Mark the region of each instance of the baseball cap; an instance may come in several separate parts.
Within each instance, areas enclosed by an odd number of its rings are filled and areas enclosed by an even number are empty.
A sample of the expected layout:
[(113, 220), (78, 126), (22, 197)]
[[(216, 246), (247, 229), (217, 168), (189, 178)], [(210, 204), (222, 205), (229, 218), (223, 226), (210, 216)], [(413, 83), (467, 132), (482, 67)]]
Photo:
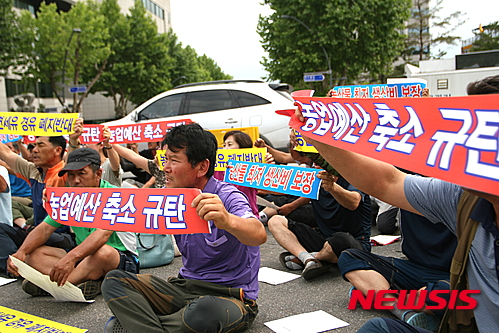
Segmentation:
[(68, 155), (67, 162), (63, 169), (60, 170), (58, 174), (59, 176), (63, 176), (67, 171), (71, 171), (80, 170), (93, 163), (94, 164), (100, 165), (101, 161), (99, 153), (95, 150), (90, 148), (80, 148), (73, 151)]

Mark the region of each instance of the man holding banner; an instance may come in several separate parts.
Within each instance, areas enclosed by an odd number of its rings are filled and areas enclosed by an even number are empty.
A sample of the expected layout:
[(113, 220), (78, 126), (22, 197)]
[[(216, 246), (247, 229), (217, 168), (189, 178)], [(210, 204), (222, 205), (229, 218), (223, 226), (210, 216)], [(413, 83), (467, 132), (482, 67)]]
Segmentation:
[(150, 275), (138, 275), (116, 270), (108, 273), (102, 286), (102, 292), (109, 307), (115, 316), (106, 325), (106, 332), (112, 332), (118, 329), (128, 332), (242, 332), (250, 326), (257, 315), (258, 277), (260, 258), (259, 246), (266, 241), (266, 230), (252, 212), (246, 197), (233, 186), (219, 181), (212, 177), (216, 158), (217, 144), (215, 136), (197, 124), (175, 126), (165, 135), (166, 160), (164, 166), (167, 188), (196, 188), (202, 191), (191, 203), (200, 217), (210, 223), (211, 234), (190, 234), (174, 235), (182, 255), (183, 264), (178, 277), (171, 277), (165, 281)]
[[(12, 170), (19, 177), (24, 179), (30, 184), (32, 196), (32, 204), (34, 212), (34, 225), (36, 226), (40, 224), (46, 216), (47, 212), (43, 206), (42, 195), (43, 190), (46, 186), (57, 187), (65, 186), (65, 178), (58, 177), (58, 172), (63, 168), (64, 164), (63, 158), (66, 148), (66, 139), (62, 136), (40, 136), (36, 138), (33, 150), (34, 162), (29, 162), (17, 154), (11, 151), (7, 145), (0, 143), (0, 157)], [(57, 229), (55, 233), (48, 239), (47, 245), (70, 249), (75, 245), (69, 233), (69, 227), (65, 226)]]
[[(117, 268), (137, 273), (139, 266), (136, 250), (135, 237), (131, 239), (115, 231), (86, 227), (72, 227), (76, 237), (77, 246), (67, 253), (64, 249), (43, 245), (53, 232), (64, 225), (47, 216), (44, 221), (29, 234), (23, 244), (13, 256), (23, 261), (44, 274), (50, 275), (51, 280), (62, 286), (68, 281), (82, 289), (85, 299), (92, 299), (100, 293), (100, 287), (102, 279), (107, 272)], [(116, 187), (106, 181), (102, 180), (101, 158), (98, 152), (90, 148), (80, 148), (70, 153), (66, 164), (57, 175), (62, 176), (66, 174), (70, 187), (99, 187), (103, 188)], [(24, 279), (22, 287), (24, 291), (33, 296), (49, 295), (45, 291), (29, 281)], [(17, 268), (10, 259), (8, 263), (9, 272), (18, 276)]]
[[(296, 118), (291, 120), (292, 126), (301, 132), (308, 142), (314, 145), (322, 156), (337, 170), (356, 187), (386, 202), (401, 208), (424, 216), (434, 223), (441, 222), (458, 236), (458, 243), (451, 269), (451, 290), (459, 292), (469, 290), (481, 291), (475, 297), (477, 305), (475, 309), (455, 309), (455, 305), (446, 311), (439, 332), (499, 332), (499, 318), (497, 314), (499, 310), (499, 195), (466, 188), (434, 178), (428, 178), (411, 175), (402, 172), (390, 164), (359, 154), (335, 147), (340, 142), (334, 142), (305, 129), (303, 125), (305, 111), (299, 110), (295, 113)], [(428, 332), (428, 331), (410, 326), (406, 323), (386, 318), (376, 318), (367, 323), (359, 332)], [(468, 84), (468, 94), (499, 94), (499, 75)], [(494, 130), (489, 135), (493, 136), (496, 143), (495, 152), (497, 154), (497, 119), (475, 127), (482, 132), (485, 128)], [(382, 281), (383, 277), (375, 271), (367, 271), (371, 276), (371, 282)], [(474, 186), (480, 187), (479, 182), (485, 183), (489, 180), (476, 177)], [(441, 99), (442, 104), (452, 103), (452, 99)], [(496, 109), (488, 112), (487, 117), (498, 113)], [(410, 155), (405, 155), (409, 162), (415, 162)], [(350, 145), (352, 151), (361, 148)], [(481, 135), (481, 140), (486, 140), (486, 135)], [(488, 174), (489, 179), (498, 175)], [(492, 98), (483, 98), (492, 103)], [(482, 110), (472, 110), (477, 113)], [(462, 170), (461, 178), (465, 176)], [(453, 111), (457, 113), (457, 106)], [(484, 117), (483, 113), (477, 117)], [(411, 170), (417, 172), (422, 170)]]

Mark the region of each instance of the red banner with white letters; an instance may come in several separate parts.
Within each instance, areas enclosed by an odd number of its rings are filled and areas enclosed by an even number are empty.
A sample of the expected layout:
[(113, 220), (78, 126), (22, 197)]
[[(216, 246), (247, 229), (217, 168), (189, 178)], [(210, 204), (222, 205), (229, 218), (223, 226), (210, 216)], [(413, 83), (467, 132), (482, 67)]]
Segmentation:
[(106, 230), (156, 234), (178, 234), (211, 233), (209, 223), (198, 216), (196, 209), (191, 207), (192, 200), (202, 192), (198, 189), (186, 188), (164, 189), (100, 188), (59, 187), (46, 189), (47, 201), (45, 207), (49, 216), (59, 223), (70, 226), (105, 229)]
[[(111, 133), (110, 144), (120, 144), (146, 142), (159, 142), (162, 140), (168, 129), (183, 124), (190, 124), (193, 122), (189, 119), (182, 119), (174, 121), (148, 122), (132, 124), (116, 125), (109, 126)], [(79, 139), (82, 144), (97, 144), (104, 141), (103, 134), (104, 125), (98, 124), (85, 124), (83, 132)], [(36, 136), (32, 135), (25, 137), (23, 142), (27, 144), (36, 142)]]
[[(294, 115), (290, 121), (290, 125), (304, 136), (313, 138), (321, 142), (380, 160), (417, 173), (442, 179), (469, 188), (493, 194), (499, 195), (499, 95), (490, 95), (432, 98), (344, 99), (320, 97), (295, 97), (296, 104), (301, 110), (306, 122), (300, 122)], [(283, 114), (287, 112), (277, 112)]]
[[(141, 123), (126, 125), (115, 125), (109, 126), (111, 133), (110, 144), (121, 144), (138, 142), (158, 142), (162, 140), (168, 129), (183, 124), (189, 124), (193, 122), (189, 119), (182, 119), (174, 121), (166, 121)], [(80, 142), (83, 144), (94, 144), (102, 142), (104, 140), (102, 136), (103, 125), (84, 125), (84, 131), (80, 138)]]

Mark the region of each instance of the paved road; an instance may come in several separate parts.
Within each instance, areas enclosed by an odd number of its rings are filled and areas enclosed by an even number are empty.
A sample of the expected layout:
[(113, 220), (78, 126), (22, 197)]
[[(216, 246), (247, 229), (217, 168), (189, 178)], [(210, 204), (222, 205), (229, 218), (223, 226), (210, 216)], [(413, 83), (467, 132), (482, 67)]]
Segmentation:
[[(272, 331), (263, 324), (266, 322), (301, 313), (322, 310), (349, 323), (351, 325), (329, 332), (342, 333), (355, 332), (369, 319), (380, 316), (391, 316), (388, 312), (372, 310), (368, 311), (360, 309), (354, 310), (347, 310), (349, 284), (340, 277), (337, 267), (333, 267), (326, 275), (307, 281), (300, 278), (280, 285), (275, 286), (260, 282), (259, 313), (253, 325), (247, 332), (252, 333), (271, 333)], [(57, 303), (50, 297), (40, 297), (34, 298), (24, 293), (21, 289), (21, 281), (0, 287), (0, 305), (76, 327), (87, 329), (91, 333), (103, 332), (103, 326), (111, 314), (100, 294), (93, 304), (65, 303)], [(269, 232), (268, 241), (261, 248), (261, 266), (287, 271), (279, 263), (278, 256), (283, 250)], [(181, 266), (181, 258), (177, 257), (170, 265), (162, 267), (142, 270), (142, 273), (150, 273), (165, 278), (176, 274)], [(382, 255), (402, 257), (399, 242), (386, 246), (373, 247), (373, 252)]]

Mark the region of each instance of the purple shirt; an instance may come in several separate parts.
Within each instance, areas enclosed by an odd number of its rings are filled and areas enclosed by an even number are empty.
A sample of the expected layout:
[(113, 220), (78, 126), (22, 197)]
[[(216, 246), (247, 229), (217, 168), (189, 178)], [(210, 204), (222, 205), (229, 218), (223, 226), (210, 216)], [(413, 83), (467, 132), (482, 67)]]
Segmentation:
[[(258, 190), (254, 188), (243, 186), (233, 184), (236, 188), (244, 194), (245, 194), (252, 210), (255, 215), (258, 215), (259, 211), (258, 212), (257, 198)], [(221, 181), (223, 181), (225, 176), (225, 171), (215, 171), (213, 177)]]
[[(183, 278), (201, 280), (235, 288), (242, 288), (245, 293), (245, 298), (256, 300), (258, 293), (258, 273), (260, 265), (260, 246), (248, 246), (241, 243), (235, 236), (224, 230), (218, 229), (210, 220), (211, 234), (199, 234), (175, 235), (176, 241), (182, 256), (184, 266), (179, 270)], [(227, 211), (232, 214), (244, 218), (256, 218), (252, 212), (246, 197), (232, 185), (219, 181), (212, 176), (202, 192), (217, 194), (222, 201)]]

